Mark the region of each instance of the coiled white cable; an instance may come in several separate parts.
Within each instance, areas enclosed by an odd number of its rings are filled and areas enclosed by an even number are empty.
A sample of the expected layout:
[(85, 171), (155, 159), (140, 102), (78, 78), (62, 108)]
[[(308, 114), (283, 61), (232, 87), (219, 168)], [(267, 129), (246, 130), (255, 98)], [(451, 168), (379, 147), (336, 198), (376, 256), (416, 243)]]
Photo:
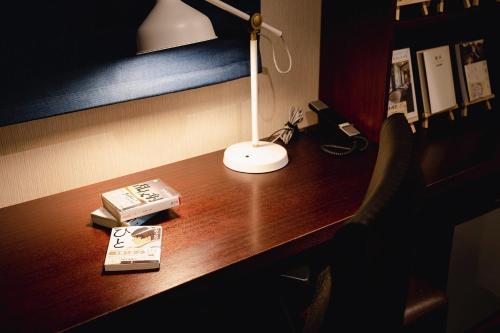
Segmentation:
[(271, 134), (269, 138), (274, 138), (270, 141), (273, 143), (279, 139), (285, 144), (288, 144), (292, 137), (295, 131), (298, 130), (298, 124), (303, 120), (304, 116), (304, 111), (301, 109), (295, 108), (293, 105), (290, 109), (290, 118), (283, 128), (280, 129)]
[(261, 33), (260, 36), (264, 38), (269, 41), (270, 45), (271, 43), (273, 60), (276, 70), (281, 74), (286, 74), (290, 72), (292, 68), (292, 59), (290, 51), (288, 46), (283, 36), (279, 37), (282, 41), (289, 60), (289, 65), (287, 69), (283, 70), (278, 66), (276, 58), (275, 46), (271, 39), (267, 36)]

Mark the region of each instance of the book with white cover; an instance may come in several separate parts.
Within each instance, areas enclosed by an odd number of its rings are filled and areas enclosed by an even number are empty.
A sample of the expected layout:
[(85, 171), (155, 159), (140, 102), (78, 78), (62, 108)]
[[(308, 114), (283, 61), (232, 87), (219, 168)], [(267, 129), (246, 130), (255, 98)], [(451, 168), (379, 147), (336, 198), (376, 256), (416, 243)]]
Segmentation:
[(135, 184), (110, 191), (102, 194), (102, 198), (103, 206), (120, 222), (121, 222), (178, 206), (180, 203), (180, 196), (178, 192), (171, 187), (167, 185), (160, 179), (154, 179), (144, 182)]
[(417, 52), (417, 57), (420, 81), (425, 117), (438, 113), (451, 110), (457, 108), (457, 102), (455, 93), (454, 82), (450, 56), (449, 45), (423, 50)]
[(138, 226), (142, 225), (148, 221), (156, 215), (155, 213), (143, 216), (129, 220), (120, 222), (107, 210), (103, 206), (91, 212), (91, 219), (94, 224), (102, 226), (109, 228), (124, 226)]
[(390, 82), (389, 86), (388, 107), (388, 116), (394, 113), (404, 113), (409, 123), (412, 123), (418, 120), (418, 115), (415, 92), (413, 71), (412, 70), (411, 54), (409, 48), (394, 50), (392, 54), (392, 60)]
[(480, 40), (466, 41), (455, 44), (455, 53), (457, 61), (457, 69), (458, 73), (462, 99), (463, 104), (466, 105), (486, 99), (493, 98), (494, 96), (492, 92), (489, 77), (487, 62), (484, 52), (484, 39), (478, 39)]
[(160, 268), (162, 230), (161, 226), (132, 226), (130, 227), (116, 227), (112, 229), (108, 246), (105, 258), (104, 267), (105, 271), (147, 270)]

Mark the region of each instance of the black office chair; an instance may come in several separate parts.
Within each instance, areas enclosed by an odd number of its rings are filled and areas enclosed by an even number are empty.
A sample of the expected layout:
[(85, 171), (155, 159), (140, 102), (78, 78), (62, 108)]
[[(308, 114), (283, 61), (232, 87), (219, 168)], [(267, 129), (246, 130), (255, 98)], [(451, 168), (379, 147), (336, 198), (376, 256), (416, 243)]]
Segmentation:
[[(403, 114), (398, 113), (388, 117), (382, 125), (378, 156), (370, 182), (362, 204), (353, 217), (344, 224), (325, 248), (319, 250), (321, 259), (315, 258), (316, 263), (318, 273), (312, 275), (314, 290), (311, 302), (301, 314), (304, 318), (294, 322), (294, 331), (314, 332), (318, 331), (333, 332), (401, 332), (404, 322), (410, 274), (411, 249), (415, 212), (418, 208), (420, 191), (423, 183), (414, 157), (415, 139)], [(302, 327), (297, 328), (297, 321)]]

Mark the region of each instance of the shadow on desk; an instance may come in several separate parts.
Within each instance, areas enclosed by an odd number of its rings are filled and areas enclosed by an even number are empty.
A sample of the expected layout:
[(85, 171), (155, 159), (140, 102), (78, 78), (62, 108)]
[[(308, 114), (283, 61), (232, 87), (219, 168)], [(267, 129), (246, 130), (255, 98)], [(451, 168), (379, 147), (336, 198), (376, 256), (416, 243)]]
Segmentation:
[(185, 289), (165, 296), (159, 295), (93, 320), (69, 330), (69, 332), (96, 332), (110, 329), (114, 332), (149, 331), (184, 332), (240, 332), (244, 333), (267, 332), (290, 332), (287, 320), (283, 311), (276, 292), (262, 276), (255, 275), (237, 281), (218, 281), (216, 286), (209, 287), (205, 290), (192, 291)]

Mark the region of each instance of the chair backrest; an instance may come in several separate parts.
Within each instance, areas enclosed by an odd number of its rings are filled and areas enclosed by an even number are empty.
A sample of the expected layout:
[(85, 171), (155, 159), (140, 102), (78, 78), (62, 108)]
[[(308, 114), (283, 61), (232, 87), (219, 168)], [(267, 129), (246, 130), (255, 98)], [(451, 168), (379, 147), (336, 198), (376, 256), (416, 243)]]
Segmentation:
[(332, 241), (331, 260), (333, 286), (327, 326), (337, 332), (395, 332), (402, 326), (409, 271), (410, 254), (409, 256), (413, 211), (417, 203), (416, 195), (421, 184), (417, 164), (414, 158), (415, 140), (404, 115), (397, 113), (387, 118), (381, 127), (379, 150), (372, 177), (363, 201), (357, 212), (339, 230)]

